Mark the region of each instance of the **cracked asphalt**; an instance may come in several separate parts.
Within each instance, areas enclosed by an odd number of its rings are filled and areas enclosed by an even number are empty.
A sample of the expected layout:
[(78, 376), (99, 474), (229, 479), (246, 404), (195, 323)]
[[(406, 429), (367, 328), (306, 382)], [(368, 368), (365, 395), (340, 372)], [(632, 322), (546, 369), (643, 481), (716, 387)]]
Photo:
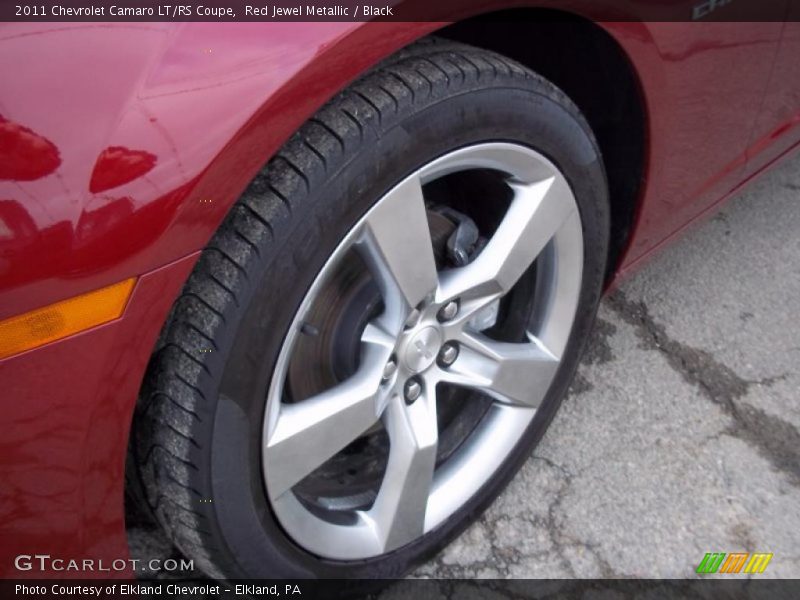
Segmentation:
[[(595, 332), (569, 396), (532, 458), (482, 518), (432, 561), (418, 569), (412, 576), (427, 578), (580, 578), (617, 577), (690, 578), (706, 552), (770, 552), (775, 554), (763, 577), (800, 578), (800, 239), (800, 160), (797, 156), (750, 187), (715, 216), (662, 253), (602, 303)], [(130, 532), (132, 555), (151, 558), (175, 552), (155, 531), (136, 524)]]

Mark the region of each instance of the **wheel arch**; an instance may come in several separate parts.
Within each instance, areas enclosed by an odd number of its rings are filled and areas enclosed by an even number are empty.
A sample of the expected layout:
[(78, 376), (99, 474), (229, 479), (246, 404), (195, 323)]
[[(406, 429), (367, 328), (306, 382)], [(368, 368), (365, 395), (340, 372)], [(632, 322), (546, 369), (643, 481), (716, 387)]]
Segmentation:
[[(649, 137), (645, 88), (638, 68), (658, 68), (650, 53), (652, 46), (645, 23), (603, 24), (571, 12), (541, 8), (521, 8), (482, 13), (450, 24), (434, 23), (408, 24), (390, 23), (356, 24), (351, 27), (323, 32), (313, 55), (290, 60), (273, 74), (279, 81), (270, 85), (270, 93), (237, 109), (247, 116), (222, 145), (223, 136), (216, 136), (218, 151), (193, 182), (192, 189), (178, 205), (162, 238), (175, 238), (171, 233), (181, 231), (184, 252), (194, 252), (205, 246), (242, 190), (290, 136), (326, 102), (376, 64), (429, 35), (441, 36), (502, 54), (529, 67), (560, 87), (580, 107), (598, 139), (608, 175), (612, 208), (611, 242), (607, 280), (614, 277), (635, 227), (646, 179)], [(154, 254), (162, 262), (176, 259), (161, 248)], [(201, 205), (200, 200), (211, 196), (220, 199), (216, 206)], [(658, 73), (648, 72), (648, 82), (658, 81)], [(631, 53), (649, 54), (636, 62)], [(200, 120), (211, 118), (205, 112)]]
[(607, 284), (614, 277), (632, 234), (641, 201), (647, 166), (647, 117), (642, 85), (635, 67), (614, 35), (598, 23), (571, 13), (546, 9), (511, 9), (483, 15), (456, 23), (436, 32), (440, 36), (497, 52), (517, 61), (551, 81), (565, 92), (582, 111), (595, 134), (602, 153), (608, 178), (611, 209), (611, 233), (606, 278)]

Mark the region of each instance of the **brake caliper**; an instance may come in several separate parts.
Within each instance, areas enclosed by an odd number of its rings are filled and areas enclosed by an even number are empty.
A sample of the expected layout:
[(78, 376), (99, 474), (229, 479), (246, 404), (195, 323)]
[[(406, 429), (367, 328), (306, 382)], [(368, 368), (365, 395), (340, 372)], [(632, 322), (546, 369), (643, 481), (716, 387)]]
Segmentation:
[(447, 256), (454, 266), (459, 267), (467, 265), (479, 253), (486, 241), (481, 237), (477, 225), (470, 217), (449, 207), (437, 207), (436, 211), (449, 219), (456, 225), (456, 229), (450, 234), (446, 244)]

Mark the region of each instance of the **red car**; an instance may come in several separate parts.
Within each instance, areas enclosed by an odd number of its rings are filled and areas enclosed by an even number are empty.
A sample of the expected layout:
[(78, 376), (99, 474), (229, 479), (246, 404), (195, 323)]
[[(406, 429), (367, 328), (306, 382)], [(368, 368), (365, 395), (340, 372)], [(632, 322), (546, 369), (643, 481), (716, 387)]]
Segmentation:
[[(142, 505), (197, 568), (216, 578), (398, 577), (454, 538), (496, 497), (543, 435), (568, 389), (602, 292), (800, 143), (800, 25), (793, 22), (604, 22), (603, 2), (570, 1), (570, 13), (527, 8), (509, 0), (512, 11), (477, 15), (486, 2), (461, 3), (468, 17), (453, 23), (17, 23), (0, 25), (0, 402), (0, 574), (19, 577), (133, 575), (126, 544), (124, 497)], [(86, 570), (66, 570), (69, 560), (93, 561)]]

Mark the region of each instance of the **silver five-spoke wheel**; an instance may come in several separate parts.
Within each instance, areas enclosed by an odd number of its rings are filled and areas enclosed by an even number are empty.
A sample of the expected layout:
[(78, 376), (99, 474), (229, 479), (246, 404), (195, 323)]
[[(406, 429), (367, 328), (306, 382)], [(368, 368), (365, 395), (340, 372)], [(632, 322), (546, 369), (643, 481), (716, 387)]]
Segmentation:
[[(269, 389), (263, 433), (263, 469), (268, 497), (280, 523), (294, 541), (311, 552), (331, 559), (357, 559), (379, 555), (410, 543), (447, 519), (487, 481), (524, 433), (555, 376), (572, 327), (580, 290), (583, 247), (580, 215), (570, 186), (554, 164), (533, 149), (511, 143), (487, 143), (456, 150), (420, 168), (384, 195), (352, 229), (315, 279), (298, 311), (281, 350)], [(381, 297), (364, 319), (352, 321), (358, 340), (355, 363), (346, 375), (311, 393), (291, 395), (287, 388), (294, 369), (302, 380), (302, 364), (292, 369), (293, 356), (305, 338), (323, 335), (309, 316), (340, 266), (355, 254)], [(507, 187), (509, 200), (501, 220), (480, 249), (462, 267), (437, 268), (426, 186), (438, 179), (469, 171), (496, 172)], [(326, 495), (297, 491), (343, 453), (357, 454), (358, 440), (382, 436), (387, 449), (371, 489), (356, 491), (344, 501), (319, 501)], [(437, 392), (442, 385), (474, 389), (487, 399), (487, 408), (445, 457), (440, 450), (441, 419), (437, 418)], [(534, 302), (522, 341), (500, 341), (485, 332), (497, 323), (500, 303), (535, 264)], [(495, 198), (479, 198), (478, 202), (495, 203)], [(328, 292), (323, 302), (336, 301)]]

